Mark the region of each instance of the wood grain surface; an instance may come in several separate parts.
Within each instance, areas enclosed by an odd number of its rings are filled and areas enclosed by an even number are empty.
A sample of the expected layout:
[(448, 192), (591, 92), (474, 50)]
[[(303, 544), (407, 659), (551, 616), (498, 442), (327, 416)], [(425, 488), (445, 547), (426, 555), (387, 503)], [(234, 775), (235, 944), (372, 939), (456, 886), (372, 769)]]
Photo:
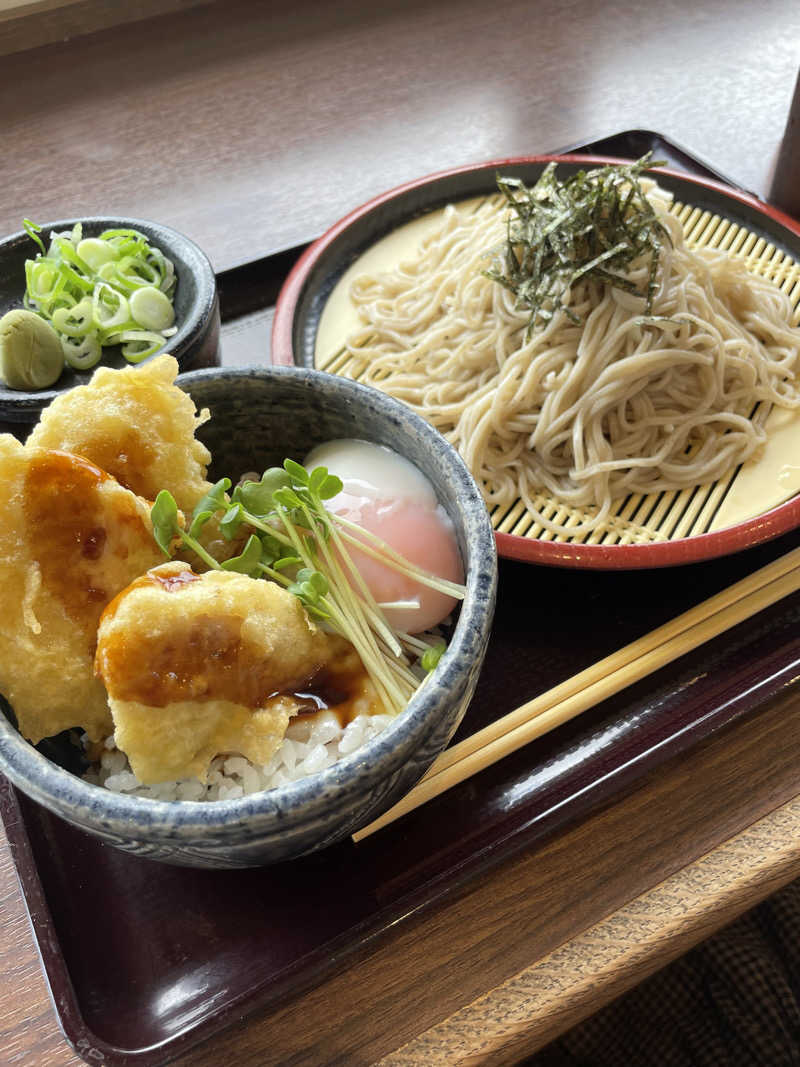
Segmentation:
[(228, 0), (4, 58), (0, 80), (0, 128), (2, 135), (0, 233), (17, 231), (24, 215), (42, 221), (98, 212), (152, 218), (184, 231), (208, 252), (217, 271), (307, 241), (370, 196), (412, 177), (457, 164), (546, 151), (637, 126), (659, 130), (757, 193), (766, 190), (790, 105), (797, 68), (800, 8), (794, 0), (705, 0), (664, 0), (660, 4), (593, 3), (588, 0), (512, 0), (496, 5), (477, 0), (389, 0), (385, 2), (305, 0), (289, 5)]
[[(5, 57), (0, 65), (1, 233), (16, 231), (23, 216), (48, 219), (98, 211), (144, 216), (172, 224), (207, 249), (218, 271), (303, 242), (369, 196), (406, 179), (453, 164), (553, 149), (631, 127), (658, 129), (759, 194), (768, 188), (796, 77), (800, 10), (794, 0), (665, 1), (659, 5), (553, 0), (486, 5), (473, 0), (444, 3), (300, 0), (296, 5), (237, 1), (206, 5)], [(787, 696), (754, 718), (735, 724), (610, 807), (493, 873), (451, 904), (428, 913), (379, 945), (373, 954), (277, 1012), (253, 1016), (184, 1057), (183, 1066), (367, 1063), (389, 1056), (392, 1063), (512, 1063), (800, 873), (799, 706)], [(60, 1034), (36, 956), (7, 843), (0, 842), (0, 1062), (57, 1067), (82, 1063)]]
[(190, 7), (214, 0), (138, 0), (134, 3), (120, 3), (116, 0), (0, 0), (0, 56), (27, 50), (51, 43), (69, 41), (100, 30), (140, 21), (169, 12), (183, 11)]
[[(421, 1067), (433, 1063), (464, 1064), (514, 1064), (552, 1038), (554, 1032), (563, 1032), (653, 973), (740, 915), (764, 890), (776, 891), (797, 875), (797, 842), (800, 835), (800, 798), (795, 799), (555, 950), (531, 966), (380, 1061), (386, 1067)], [(713, 885), (716, 893), (710, 898), (708, 888)]]

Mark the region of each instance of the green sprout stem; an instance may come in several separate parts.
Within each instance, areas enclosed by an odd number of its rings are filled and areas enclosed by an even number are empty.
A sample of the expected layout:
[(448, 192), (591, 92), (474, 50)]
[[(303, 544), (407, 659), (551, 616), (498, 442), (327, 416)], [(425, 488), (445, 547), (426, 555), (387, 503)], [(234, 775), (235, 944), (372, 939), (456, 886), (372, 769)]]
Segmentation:
[[(340, 515), (332, 515), (334, 529), (342, 527), (341, 536), (344, 541), (378, 561), (392, 564), (395, 570), (435, 590), (457, 599), (463, 599), (465, 594), (463, 586), (435, 576), (416, 566), (397, 552), (378, 536)], [(358, 532), (358, 537), (349, 531)]]
[[(354, 592), (335, 556), (331, 553), (325, 538), (318, 533), (318, 522), (305, 505), (303, 511), (307, 526), (314, 535), (317, 548), (321, 553), (331, 579), (331, 588), (335, 595), (324, 598), (331, 613), (331, 623), (352, 642), (370, 674), (386, 706), (398, 711), (405, 707), (411, 692), (402, 692), (382, 668), (385, 662), (362, 603)], [(308, 566), (316, 567), (318, 561), (309, 554), (284, 510), (279, 507), (278, 512), (290, 537), (294, 538), (296, 549), (304, 558)], [(373, 625), (379, 622), (383, 638), (394, 645), (392, 651), (395, 656), (402, 651), (384, 621), (375, 612), (371, 612)], [(372, 599), (367, 589), (363, 586), (364, 592)], [(359, 582), (363, 585), (363, 581), (358, 574)]]
[[(387, 622), (383, 608), (416, 606), (413, 601), (378, 605), (352, 558), (351, 547), (418, 581), (458, 599), (464, 596), (464, 587), (428, 574), (405, 559), (381, 539), (347, 519), (328, 512), (323, 502), (341, 491), (341, 482), (321, 467), (309, 472), (287, 459), (283, 467), (264, 472), (260, 482), (242, 484), (229, 498), (230, 480), (221, 478), (197, 504), (187, 532), (172, 495), (165, 491), (159, 493), (151, 511), (155, 539), (169, 558), (178, 542), (190, 550), (211, 569), (234, 571), (273, 581), (298, 597), (311, 616), (323, 620), (335, 631), (352, 643), (388, 712), (398, 714), (420, 684), (420, 668), (432, 671), (445, 647), (441, 638), (395, 632)], [(240, 531), (251, 532), (240, 554), (219, 563), (197, 537), (212, 515), (220, 515), (219, 528), (228, 541), (240, 537)]]
[[(343, 609), (356, 624), (362, 635), (362, 641), (370, 647), (370, 659), (389, 664), (404, 688), (400, 698), (402, 708), (418, 683), (418, 679), (409, 668), (400, 643), (386, 621), (384, 616), (338, 535), (335, 524), (328, 522), (334, 552), (325, 538), (318, 536), (316, 542), (324, 560), (324, 564), (333, 578), (333, 585), (340, 595)], [(314, 517), (306, 512), (306, 520), (314, 525)], [(326, 519), (332, 517), (325, 512)]]
[(212, 569), (222, 569), (220, 564), (203, 546), (197, 539), (180, 530), (178, 534), (183, 544), (192, 551)]
[[(334, 526), (331, 531), (332, 539), (340, 560), (344, 563), (345, 571), (337, 559), (335, 554), (330, 552), (327, 545), (323, 543), (322, 548), (327, 564), (337, 573), (337, 580), (343, 589), (350, 590), (354, 584), (369, 614), (370, 622), (383, 639), (393, 655), (400, 655), (401, 647), (367, 585)], [(357, 597), (353, 596), (354, 603), (361, 608)]]

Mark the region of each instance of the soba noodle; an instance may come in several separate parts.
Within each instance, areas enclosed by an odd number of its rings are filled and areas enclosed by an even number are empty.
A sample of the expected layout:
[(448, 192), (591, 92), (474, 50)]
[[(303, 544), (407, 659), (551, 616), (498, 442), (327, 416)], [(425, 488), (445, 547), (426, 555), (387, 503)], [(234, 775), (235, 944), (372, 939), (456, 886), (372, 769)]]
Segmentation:
[[(663, 243), (652, 316), (644, 319), (645, 299), (595, 281), (578, 281), (570, 292), (569, 305), (582, 321), (577, 326), (562, 312), (525, 339), (530, 313), (516, 308), (514, 294), (483, 275), (505, 235), (505, 202), (497, 195), (472, 212), (448, 206), (438, 230), (424, 241), (417, 258), (388, 273), (357, 278), (350, 292), (364, 326), (346, 340), (353, 374), (413, 406), (454, 444), (481, 485), (489, 507), (509, 508), (519, 498), (544, 527), (559, 535), (579, 536), (604, 525), (621, 498), (713, 482), (755, 453), (765, 440), (764, 423), (772, 404), (800, 407), (797, 383), (800, 330), (790, 326), (792, 308), (785, 294), (724, 253), (694, 253), (685, 244), (682, 227), (658, 192), (649, 194), (672, 241)], [(536, 496), (543, 491), (579, 513), (567, 525), (545, 518)], [(636, 263), (627, 276), (644, 292), (648, 279), (648, 264)]]

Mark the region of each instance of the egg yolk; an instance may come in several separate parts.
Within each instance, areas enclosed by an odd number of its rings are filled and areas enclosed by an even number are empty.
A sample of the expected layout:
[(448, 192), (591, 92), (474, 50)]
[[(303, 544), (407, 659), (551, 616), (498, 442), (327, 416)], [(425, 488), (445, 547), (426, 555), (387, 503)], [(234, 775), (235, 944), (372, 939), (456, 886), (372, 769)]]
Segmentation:
[[(306, 459), (306, 467), (323, 466), (343, 480), (343, 491), (325, 504), (327, 509), (350, 520), (380, 539), (418, 568), (438, 577), (457, 583), (463, 582), (463, 568), (451, 522), (440, 505), (428, 480), (408, 461), (382, 446), (362, 441), (339, 441), (315, 449)], [(398, 631), (418, 633), (437, 625), (449, 615), (457, 603), (454, 598), (430, 588), (350, 545), (351, 558), (375, 600), (382, 608), (390, 625)]]

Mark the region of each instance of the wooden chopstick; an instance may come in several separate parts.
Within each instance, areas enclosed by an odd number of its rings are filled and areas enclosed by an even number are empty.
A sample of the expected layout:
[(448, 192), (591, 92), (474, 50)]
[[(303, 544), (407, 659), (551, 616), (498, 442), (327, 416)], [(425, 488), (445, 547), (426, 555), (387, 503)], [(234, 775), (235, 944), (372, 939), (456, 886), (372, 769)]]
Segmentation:
[(410, 811), (552, 729), (562, 724), (800, 588), (800, 548), (788, 553), (742, 580), (523, 705), (444, 752), (434, 763), (420, 782), (392, 808), (353, 836), (354, 841), (360, 841)]

